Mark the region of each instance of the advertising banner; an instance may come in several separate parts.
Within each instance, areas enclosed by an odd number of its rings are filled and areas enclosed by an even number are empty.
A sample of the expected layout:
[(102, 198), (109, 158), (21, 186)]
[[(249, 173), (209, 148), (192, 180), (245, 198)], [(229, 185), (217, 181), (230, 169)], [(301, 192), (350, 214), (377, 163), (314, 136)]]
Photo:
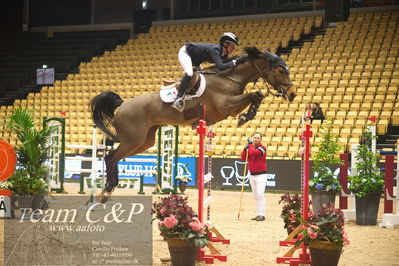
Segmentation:
[[(285, 190), (300, 191), (300, 161), (294, 160), (267, 160), (268, 169), (267, 174), (268, 178), (266, 186), (266, 190)], [(213, 167), (212, 172), (214, 178), (212, 181), (212, 186), (217, 189), (241, 189), (244, 172), (244, 163), (238, 158), (216, 158), (212, 160)], [(249, 188), (249, 174), (248, 172), (243, 185)]]

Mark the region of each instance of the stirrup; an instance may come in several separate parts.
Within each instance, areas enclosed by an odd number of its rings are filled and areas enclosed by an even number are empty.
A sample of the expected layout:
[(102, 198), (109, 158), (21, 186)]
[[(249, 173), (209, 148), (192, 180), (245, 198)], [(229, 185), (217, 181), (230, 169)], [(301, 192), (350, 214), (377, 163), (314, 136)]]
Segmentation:
[(184, 102), (183, 98), (179, 97), (180, 98), (177, 98), (171, 106), (178, 111), (181, 112), (184, 110), (185, 104), (185, 100)]

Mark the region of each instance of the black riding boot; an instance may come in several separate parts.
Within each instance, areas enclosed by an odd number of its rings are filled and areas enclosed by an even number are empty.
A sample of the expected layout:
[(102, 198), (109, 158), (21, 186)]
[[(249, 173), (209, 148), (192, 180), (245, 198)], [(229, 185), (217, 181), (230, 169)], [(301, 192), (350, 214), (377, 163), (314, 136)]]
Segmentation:
[(183, 111), (184, 107), (184, 101), (182, 97), (185, 95), (188, 85), (191, 79), (191, 78), (189, 75), (185, 74), (182, 79), (180, 83), (180, 84), (177, 96), (173, 104), (172, 103), (172, 107), (181, 112)]

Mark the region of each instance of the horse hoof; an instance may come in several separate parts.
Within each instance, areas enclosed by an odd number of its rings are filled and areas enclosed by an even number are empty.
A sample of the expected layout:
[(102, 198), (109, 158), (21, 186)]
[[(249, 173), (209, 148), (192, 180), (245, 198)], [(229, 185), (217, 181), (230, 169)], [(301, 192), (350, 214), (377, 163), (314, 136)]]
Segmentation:
[(266, 97), (265, 96), (261, 91), (256, 91), (258, 92), (254, 92), (257, 94), (258, 98), (262, 99)]
[(109, 201), (109, 197), (108, 197), (104, 195), (100, 197), (100, 203), (103, 204), (104, 204)]
[(246, 114), (244, 113), (242, 114), (240, 114), (238, 120), (238, 122), (237, 126), (239, 127), (245, 124), (246, 120)]

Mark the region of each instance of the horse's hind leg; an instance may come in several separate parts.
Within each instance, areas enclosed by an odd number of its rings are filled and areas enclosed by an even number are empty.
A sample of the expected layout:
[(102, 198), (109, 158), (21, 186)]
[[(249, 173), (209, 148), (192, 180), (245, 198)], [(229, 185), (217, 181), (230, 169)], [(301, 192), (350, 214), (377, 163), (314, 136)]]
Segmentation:
[(108, 192), (112, 192), (114, 188), (118, 185), (118, 167), (117, 169), (118, 160), (115, 164), (115, 159), (114, 161), (113, 156), (117, 151), (117, 149), (109, 152), (105, 157), (105, 161), (107, 172), (107, 178), (105, 186), (105, 191)]
[(136, 145), (127, 143), (121, 142), (118, 148), (117, 149), (110, 152), (105, 156), (105, 161), (107, 172), (107, 178), (105, 186), (105, 191), (108, 192), (112, 192), (116, 186), (117, 186), (119, 181), (118, 176), (118, 162), (122, 159), (129, 156), (137, 147)]
[(156, 131), (159, 126), (154, 126), (149, 129), (145, 140), (142, 144), (138, 145), (137, 142), (133, 143), (121, 142), (118, 148), (112, 151), (105, 156), (105, 160), (107, 171), (107, 180), (105, 186), (105, 192), (112, 192), (117, 185), (119, 180), (118, 177), (118, 168), (117, 166), (119, 161), (124, 158), (130, 156), (143, 152), (154, 145), (155, 141), (155, 137)]

